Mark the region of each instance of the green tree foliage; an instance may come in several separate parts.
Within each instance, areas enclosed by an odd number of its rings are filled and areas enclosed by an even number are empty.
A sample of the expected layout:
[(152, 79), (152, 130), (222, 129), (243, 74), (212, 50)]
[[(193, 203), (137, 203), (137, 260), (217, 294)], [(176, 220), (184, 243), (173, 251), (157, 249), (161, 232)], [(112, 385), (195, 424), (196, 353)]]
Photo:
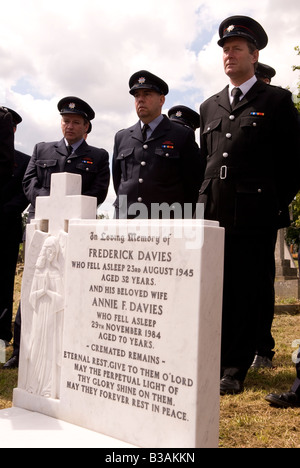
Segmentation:
[[(292, 203), (291, 206), (292, 223), (290, 228), (287, 229), (287, 233), (286, 238), (288, 244), (294, 244), (296, 247), (296, 249), (299, 249), (300, 241), (300, 192), (299, 192)], [(294, 100), (295, 106), (300, 113), (300, 80), (298, 86), (298, 93), (296, 96), (294, 93)], [(293, 65), (293, 71), (297, 71), (300, 70), (300, 65)], [(295, 50), (300, 57), (300, 48), (298, 45)], [(300, 173), (299, 176), (300, 179)]]
[[(295, 105), (299, 112), (300, 112), (300, 81), (298, 84), (298, 94), (294, 96)], [(293, 71), (295, 71), (300, 70), (300, 65), (296, 66), (295, 64), (293, 67)], [(300, 54), (300, 48), (298, 45), (296, 48), (295, 46), (295, 52), (296, 50), (298, 57)]]

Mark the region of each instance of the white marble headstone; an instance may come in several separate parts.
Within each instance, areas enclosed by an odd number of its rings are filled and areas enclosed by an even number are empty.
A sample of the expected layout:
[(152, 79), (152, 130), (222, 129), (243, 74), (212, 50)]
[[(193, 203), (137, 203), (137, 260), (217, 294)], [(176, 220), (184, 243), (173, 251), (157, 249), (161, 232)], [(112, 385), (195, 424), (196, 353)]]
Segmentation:
[[(47, 331), (31, 334), (31, 355), (24, 353), (27, 345), (23, 341), (23, 353), (20, 366), (27, 369), (27, 381), (21, 378), (14, 394), (14, 405), (43, 413), (141, 447), (150, 448), (189, 448), (218, 446), (220, 357), (224, 230), (219, 228), (217, 223), (204, 221), (102, 221), (76, 219), (69, 222), (68, 233), (58, 233), (65, 241), (65, 250), (57, 248), (65, 264), (62, 293), (57, 267), (51, 278), (38, 280), (55, 290), (55, 302), (47, 303), (53, 319), (60, 320), (61, 296), (64, 300), (62, 323), (52, 334), (51, 347), (55, 350), (54, 369), (51, 394), (32, 391), (28, 385), (36, 385), (36, 363), (38, 354), (35, 348), (43, 347), (44, 333), (50, 335)], [(45, 243), (44, 233), (37, 230), (36, 235), (41, 245)], [(28, 365), (34, 366), (32, 373), (28, 373)], [(31, 271), (31, 285), (36, 282)], [(62, 342), (59, 337), (59, 328), (62, 332)], [(46, 238), (50, 243), (49, 233)]]

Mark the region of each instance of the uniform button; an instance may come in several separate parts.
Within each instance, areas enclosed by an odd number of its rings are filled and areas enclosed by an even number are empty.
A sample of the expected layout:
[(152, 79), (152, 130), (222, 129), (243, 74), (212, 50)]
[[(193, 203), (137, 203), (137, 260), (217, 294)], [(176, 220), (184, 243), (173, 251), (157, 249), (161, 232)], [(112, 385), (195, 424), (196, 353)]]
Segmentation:
[(138, 201), (140, 204), (143, 200), (140, 196), (137, 201)]
[(255, 122), (253, 122), (253, 127), (256, 127), (257, 125), (257, 123)]
[(209, 127), (208, 126), (207, 131), (210, 131), (212, 129)]
[(224, 158), (228, 158), (229, 154), (226, 152), (224, 152), (223, 155)]
[(231, 133), (227, 133), (226, 136), (226, 138), (230, 139), (232, 136), (232, 134)]
[(169, 153), (166, 153), (165, 156), (168, 157), (170, 156)]
[(141, 164), (142, 166), (146, 166), (146, 162), (144, 161), (142, 161)]
[(70, 164), (71, 162), (71, 160), (67, 160), (67, 163)]
[(231, 121), (235, 120), (235, 116), (234, 115), (230, 115), (229, 118)]
[(48, 165), (44, 164), (43, 167), (46, 168), (47, 166)]
[(143, 147), (144, 150), (147, 150), (148, 149), (148, 145), (145, 144)]
[(262, 193), (262, 189), (258, 189), (258, 193)]
[(86, 172), (90, 171), (89, 170), (89, 168), (86, 168)]
[(139, 183), (141, 184), (145, 181), (143, 179), (139, 179)]

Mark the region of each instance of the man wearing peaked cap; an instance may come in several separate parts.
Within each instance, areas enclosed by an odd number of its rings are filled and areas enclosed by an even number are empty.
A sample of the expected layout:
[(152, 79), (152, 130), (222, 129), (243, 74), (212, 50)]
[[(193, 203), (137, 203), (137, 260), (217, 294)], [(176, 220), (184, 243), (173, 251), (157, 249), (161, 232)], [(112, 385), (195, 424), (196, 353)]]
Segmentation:
[(183, 105), (178, 105), (169, 109), (168, 115), (170, 119), (174, 122), (181, 123), (179, 124), (185, 125), (191, 128), (195, 131), (196, 129), (200, 127), (200, 116), (197, 112), (190, 108)]
[[(195, 141), (195, 134), (190, 128), (179, 125), (169, 120), (167, 116), (162, 115), (162, 108), (165, 102), (165, 96), (169, 90), (168, 85), (160, 78), (145, 70), (133, 74), (129, 81), (129, 91), (134, 97), (136, 110), (139, 120), (134, 126), (118, 132), (115, 137), (113, 160), (113, 176), (114, 186), (117, 196), (115, 204), (117, 218), (183, 218), (184, 204), (189, 204), (190, 210), (189, 217), (192, 218), (200, 184), (199, 161), (199, 148)], [(168, 209), (163, 212), (159, 208), (163, 203)]]
[(134, 95), (138, 89), (149, 89), (155, 91), (160, 94), (165, 96), (168, 94), (169, 90), (167, 83), (160, 78), (153, 74), (145, 70), (141, 70), (132, 75), (129, 81), (130, 94)]
[(34, 151), (23, 181), (24, 191), (31, 204), (28, 216), (32, 219), (35, 209), (35, 201), (37, 196), (46, 196), (50, 194), (51, 174), (59, 172), (68, 172), (81, 175), (82, 179), (82, 195), (93, 196), (97, 198), (98, 205), (104, 202), (107, 195), (110, 177), (109, 168), (109, 157), (107, 151), (88, 145), (85, 140), (86, 136), (91, 130), (91, 122), (95, 117), (95, 112), (86, 102), (79, 98), (73, 96), (69, 96), (60, 100), (58, 104), (58, 109), (61, 116), (61, 127), (64, 138), (60, 141), (48, 143), (39, 143), (35, 146)]
[(22, 121), (22, 117), (15, 111), (14, 110), (7, 107), (4, 108), (11, 114), (12, 118), (13, 125), (14, 131), (15, 132), (17, 127)]
[(268, 37), (262, 26), (257, 22), (253, 19), (246, 16), (233, 16), (224, 20), (221, 24), (219, 28), (219, 33), (220, 39), (217, 43), (222, 47), (227, 39), (233, 37), (238, 37), (243, 38), (250, 42), (254, 44), (259, 51), (265, 48), (268, 43)]
[(257, 66), (256, 73), (255, 73), (258, 79), (260, 79), (265, 82), (265, 83), (270, 84), (272, 79), (276, 74), (276, 73), (275, 69), (268, 65), (259, 62)]
[[(243, 16), (232, 16), (221, 23), (219, 30), (220, 39), (218, 43), (223, 49), (223, 64), (229, 83), (224, 89), (208, 99), (200, 107), (200, 138), (202, 155), (206, 161), (204, 180), (200, 190), (198, 202), (205, 205), (205, 218), (219, 221), (220, 225), (225, 228), (225, 250), (222, 327), (221, 378), (221, 395), (238, 393), (243, 390), (245, 377), (254, 359), (258, 334), (262, 324), (268, 324), (270, 330), (274, 311), (275, 247), (278, 228), (289, 226), (288, 206), (300, 188), (299, 174), (300, 170), (300, 134), (298, 124), (298, 115), (293, 103), (291, 93), (286, 90), (266, 84), (255, 76), (260, 50), (266, 46), (268, 41), (267, 35), (262, 26), (251, 18)], [(269, 335), (266, 349), (274, 350), (274, 340)], [(241, 275), (241, 257), (242, 253), (244, 269)], [(271, 361), (274, 354), (273, 350), (267, 357)]]
[[(0, 187), (0, 195), (2, 202), (0, 208), (0, 262), (1, 266), (0, 271), (0, 339), (10, 342), (12, 335), (11, 331), (13, 307), (13, 294), (15, 273), (19, 250), (19, 246), (22, 241), (22, 214), (29, 203), (23, 192), (22, 181), (31, 157), (15, 149), (14, 154), (14, 167), (12, 176), (6, 177), (6, 179)], [(6, 108), (12, 117), (14, 133), (17, 131), (17, 126), (22, 122), (22, 118), (17, 112), (10, 108)]]
[[(256, 352), (254, 360), (250, 368), (256, 369), (265, 368), (273, 368), (272, 360), (271, 358), (273, 355), (274, 340), (272, 334), (272, 325), (275, 311), (273, 306), (271, 307), (269, 313), (264, 314), (266, 320), (262, 322), (257, 334), (257, 339)], [(276, 71), (271, 67), (262, 63), (258, 62), (255, 74), (257, 78), (267, 84), (271, 84), (271, 79), (276, 75)]]
[(68, 114), (73, 114), (82, 115), (85, 120), (89, 121), (89, 122), (95, 118), (95, 113), (93, 109), (84, 101), (76, 97), (69, 96), (60, 100), (57, 106), (59, 111), (61, 115)]

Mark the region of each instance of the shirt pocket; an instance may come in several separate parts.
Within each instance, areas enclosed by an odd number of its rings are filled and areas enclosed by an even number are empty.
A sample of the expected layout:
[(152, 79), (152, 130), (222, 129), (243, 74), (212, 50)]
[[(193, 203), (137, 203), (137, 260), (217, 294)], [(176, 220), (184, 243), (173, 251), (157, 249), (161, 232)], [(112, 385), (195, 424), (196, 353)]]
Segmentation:
[(240, 129), (241, 129), (243, 133), (243, 137), (248, 144), (260, 144), (260, 140), (263, 144), (268, 138), (269, 131), (268, 126), (268, 119), (263, 116), (252, 116), (247, 116), (241, 117), (240, 125)]
[(116, 160), (120, 163), (123, 181), (127, 182), (126, 181), (132, 178), (134, 162), (134, 148), (126, 148), (128, 149), (123, 149), (118, 155)]
[(159, 147), (155, 149), (155, 155), (167, 161), (177, 160), (180, 158), (180, 154), (179, 153), (176, 149), (172, 148), (163, 148)]
[(241, 121), (240, 125), (242, 128), (247, 127), (253, 128), (255, 131), (255, 129), (259, 129), (264, 127), (266, 123), (266, 118), (263, 116), (255, 116), (247, 115), (249, 116), (245, 116), (241, 117)]
[(94, 163), (81, 162), (76, 164), (76, 168), (80, 173), (82, 172), (87, 174), (89, 173), (94, 174), (98, 172), (98, 168), (96, 164)]
[(57, 171), (56, 169), (58, 161), (56, 160), (36, 160), (36, 163), (38, 179), (40, 186), (46, 188), (50, 188), (51, 180), (51, 175)]
[(180, 182), (182, 182), (182, 176), (181, 161), (180, 154), (178, 150), (174, 148), (167, 148), (157, 147), (154, 151), (153, 163), (152, 168), (152, 175), (158, 183), (163, 184), (169, 183), (171, 186)]
[(212, 156), (217, 150), (219, 145), (219, 136), (221, 132), (221, 127), (222, 127), (221, 123), (223, 119), (219, 118), (213, 121), (212, 121), (206, 125), (203, 131), (203, 138), (204, 138), (206, 142), (207, 152), (208, 157)]

